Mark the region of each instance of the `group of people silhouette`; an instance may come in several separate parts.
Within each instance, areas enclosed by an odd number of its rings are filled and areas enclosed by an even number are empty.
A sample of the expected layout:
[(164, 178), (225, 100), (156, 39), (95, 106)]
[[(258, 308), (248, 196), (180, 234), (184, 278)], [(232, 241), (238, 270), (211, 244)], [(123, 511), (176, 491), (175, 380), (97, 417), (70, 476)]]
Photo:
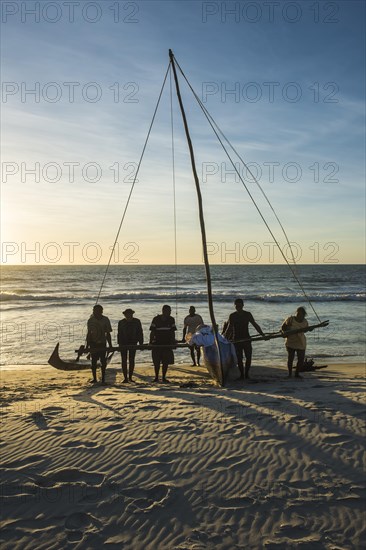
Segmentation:
[[(269, 339), (249, 311), (244, 310), (244, 302), (241, 297), (234, 300), (235, 310), (224, 324), (222, 332), (223, 336), (234, 344), (238, 367), (241, 379), (248, 379), (252, 358), (252, 345), (249, 332), (250, 323), (264, 339)], [(171, 316), (171, 309), (170, 305), (163, 305), (162, 313), (154, 317), (149, 328), (150, 332), (149, 344), (151, 348), (155, 375), (154, 382), (159, 382), (160, 367), (162, 370), (162, 383), (168, 383), (167, 374), (169, 365), (174, 364), (174, 355), (173, 348), (178, 343), (175, 337), (177, 329), (174, 317)], [(109, 318), (103, 315), (103, 307), (98, 304), (93, 307), (93, 312), (87, 323), (87, 345), (91, 352), (92, 383), (97, 383), (97, 365), (99, 360), (101, 367), (101, 382), (105, 384), (105, 376), (107, 364), (108, 347), (112, 347), (111, 333), (112, 327)], [(123, 379), (123, 383), (133, 382), (133, 376), (135, 365), (135, 358), (138, 347), (144, 345), (144, 335), (140, 319), (134, 317), (135, 310), (128, 308), (123, 311), (124, 318), (118, 322), (117, 342), (120, 348)], [(286, 337), (286, 345), (288, 356), (288, 371), (291, 378), (294, 358), (297, 353), (296, 377), (301, 377), (299, 373), (305, 360), (306, 339), (304, 333), (300, 332)], [(181, 342), (187, 342), (200, 326), (204, 324), (202, 317), (196, 313), (195, 306), (190, 306), (188, 315), (184, 319), (184, 326)], [(308, 326), (305, 307), (298, 307), (295, 315), (287, 318), (282, 325), (282, 331), (288, 331), (294, 329), (304, 329)], [(190, 350), (193, 366), (200, 365), (200, 346), (190, 346)]]

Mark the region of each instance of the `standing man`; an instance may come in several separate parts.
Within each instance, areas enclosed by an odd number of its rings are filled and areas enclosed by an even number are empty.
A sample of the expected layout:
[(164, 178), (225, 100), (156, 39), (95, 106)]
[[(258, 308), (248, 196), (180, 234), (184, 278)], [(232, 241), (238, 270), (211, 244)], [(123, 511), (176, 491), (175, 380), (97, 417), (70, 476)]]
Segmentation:
[[(143, 344), (143, 332), (141, 322), (139, 319), (133, 317), (135, 312), (132, 309), (128, 308), (122, 314), (126, 317), (118, 322), (118, 344), (119, 346)], [(125, 348), (121, 350), (122, 371), (124, 376), (123, 383), (133, 382), (132, 376), (134, 371), (135, 361), (136, 349), (131, 349)], [(127, 359), (129, 364), (128, 377), (127, 376)]]
[[(196, 331), (198, 326), (204, 324), (202, 317), (198, 314), (196, 314), (196, 310), (194, 306), (189, 307), (189, 315), (185, 317), (184, 321), (184, 325), (182, 341), (183, 343), (187, 340), (188, 344), (191, 337)], [(190, 348), (191, 357), (193, 362), (193, 366), (196, 366), (195, 351), (196, 349), (197, 357), (197, 365), (200, 366), (200, 347), (195, 345)]]
[[(299, 373), (303, 366), (305, 357), (306, 343), (306, 338), (304, 332), (293, 334), (286, 337), (285, 343), (288, 355), (288, 377), (292, 377), (293, 360), (294, 362), (295, 352), (297, 355), (297, 363), (294, 377), (301, 378)], [(308, 323), (305, 318), (307, 313), (304, 307), (298, 307), (294, 316), (291, 316), (286, 319), (281, 327), (283, 332), (296, 329), (304, 329), (308, 327)]]
[(97, 383), (96, 370), (97, 372), (97, 361), (100, 360), (102, 377), (101, 382), (105, 385), (105, 375), (107, 363), (107, 353), (105, 349), (108, 341), (109, 348), (112, 346), (111, 337), (112, 327), (109, 318), (103, 315), (103, 307), (98, 304), (93, 307), (93, 313), (87, 323), (87, 346), (91, 348), (91, 366), (93, 377), (92, 383)]
[[(259, 334), (265, 336), (260, 326), (255, 321), (251, 313), (243, 309), (244, 303), (241, 298), (237, 298), (234, 302), (236, 311), (230, 314), (225, 331), (224, 336), (229, 340), (234, 341), (234, 345), (236, 353), (239, 368), (242, 380), (243, 378), (249, 379), (249, 372), (251, 364), (252, 352), (252, 345), (250, 341), (246, 342), (235, 342), (239, 340), (245, 340), (250, 338), (249, 331), (249, 323), (252, 324)], [(245, 355), (245, 373), (243, 366), (243, 351)]]
[(175, 344), (175, 334), (176, 328), (174, 318), (170, 315), (171, 311), (171, 307), (165, 304), (162, 308), (162, 314), (155, 317), (152, 321), (150, 328), (151, 333), (150, 338), (150, 343), (161, 347), (152, 348), (152, 356), (155, 372), (155, 377), (154, 382), (159, 382), (159, 378), (160, 364), (162, 364), (162, 381), (168, 383), (166, 376), (169, 364), (174, 364), (174, 355), (172, 347), (163, 347), (165, 344), (171, 346)]

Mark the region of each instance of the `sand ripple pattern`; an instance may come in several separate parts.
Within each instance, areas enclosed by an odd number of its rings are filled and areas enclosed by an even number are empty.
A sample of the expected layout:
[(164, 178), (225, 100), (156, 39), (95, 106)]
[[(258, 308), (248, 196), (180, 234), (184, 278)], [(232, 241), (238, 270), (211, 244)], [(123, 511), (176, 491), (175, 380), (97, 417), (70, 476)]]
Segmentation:
[(196, 388), (158, 387), (146, 383), (127, 388), (119, 386), (66, 392), (58, 402), (31, 401), (22, 410), (9, 406), (3, 425), (2, 470), (3, 524), (1, 538), (3, 550), (72, 548), (78, 550), (101, 547), (132, 550), (281, 549), (357, 549), (362, 547), (365, 499), (363, 434), (364, 430), (361, 380), (348, 379), (340, 381), (323, 376), (302, 381), (288, 381), (275, 384), (264, 382), (220, 389), (208, 385)]

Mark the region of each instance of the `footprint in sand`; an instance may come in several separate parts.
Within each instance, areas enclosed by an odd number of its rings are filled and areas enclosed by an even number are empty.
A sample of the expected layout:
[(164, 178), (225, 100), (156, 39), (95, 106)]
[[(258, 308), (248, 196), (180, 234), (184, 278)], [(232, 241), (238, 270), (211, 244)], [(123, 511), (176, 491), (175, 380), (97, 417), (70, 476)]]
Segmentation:
[(78, 531), (71, 531), (68, 533), (67, 534), (67, 538), (68, 542), (73, 543), (80, 542), (83, 538), (83, 534), (82, 532), (77, 530)]
[(91, 526), (95, 523), (95, 518), (87, 513), (82, 512), (78, 512), (70, 515), (66, 518), (65, 523), (66, 528), (71, 530), (80, 529), (84, 529)]
[(67, 536), (68, 541), (72, 543), (82, 541), (85, 531), (95, 530), (97, 528), (99, 529), (102, 525), (102, 523), (90, 514), (82, 512), (76, 512), (68, 516), (65, 521), (65, 527), (68, 531)]

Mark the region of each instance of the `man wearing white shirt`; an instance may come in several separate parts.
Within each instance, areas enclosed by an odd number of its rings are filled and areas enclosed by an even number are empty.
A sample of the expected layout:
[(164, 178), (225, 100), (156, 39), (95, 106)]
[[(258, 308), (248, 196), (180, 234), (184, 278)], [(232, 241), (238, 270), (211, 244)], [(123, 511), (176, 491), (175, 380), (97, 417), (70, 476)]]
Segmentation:
[[(195, 313), (196, 311), (195, 307), (191, 306), (189, 309), (189, 315), (185, 317), (184, 322), (184, 326), (183, 333), (182, 342), (189, 341), (191, 337), (196, 331), (198, 326), (203, 325), (203, 320), (200, 315)], [(193, 366), (200, 365), (200, 346), (192, 346), (190, 349), (191, 357), (193, 362)], [(195, 353), (195, 349), (197, 354), (197, 364), (196, 362)]]

